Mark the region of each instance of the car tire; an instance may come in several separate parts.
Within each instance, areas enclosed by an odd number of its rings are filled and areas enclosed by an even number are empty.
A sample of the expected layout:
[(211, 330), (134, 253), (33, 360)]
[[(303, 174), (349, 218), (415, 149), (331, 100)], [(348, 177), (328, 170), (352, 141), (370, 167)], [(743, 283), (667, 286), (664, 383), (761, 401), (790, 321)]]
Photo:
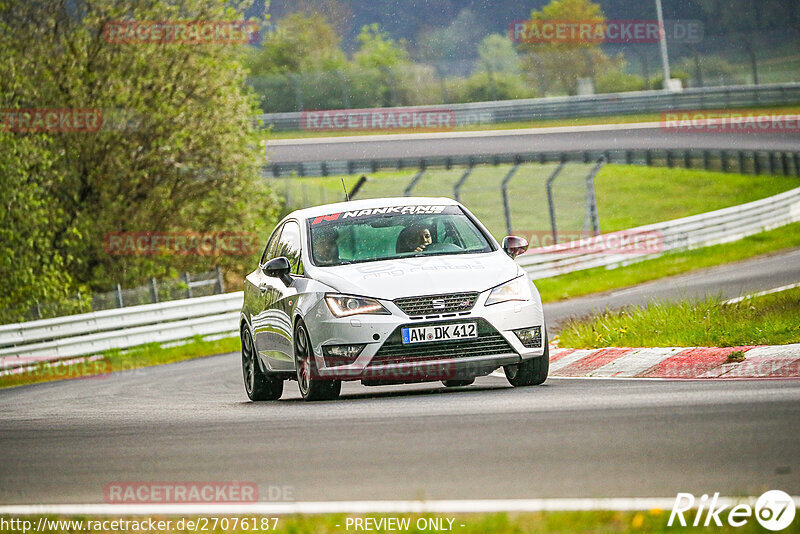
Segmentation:
[(470, 379), (456, 380), (443, 380), (442, 383), (445, 387), (459, 387), (468, 386), (474, 383), (475, 379), (474, 377)]
[(544, 383), (547, 378), (549, 370), (549, 347), (547, 334), (545, 334), (544, 341), (544, 352), (543, 356), (525, 360), (518, 364), (504, 366), (504, 371), (507, 379), (512, 386), (519, 387), (538, 385)]
[(240, 335), (242, 347), (242, 366), (245, 389), (249, 399), (253, 401), (261, 401), (276, 400), (281, 397), (283, 390), (283, 380), (275, 376), (271, 376), (262, 372), (256, 358), (256, 353), (252, 337), (246, 326), (241, 329)]
[(341, 390), (341, 381), (319, 378), (308, 333), (304, 325), (300, 322), (295, 330), (294, 343), (295, 365), (300, 393), (304, 400), (311, 401), (332, 400), (338, 398)]

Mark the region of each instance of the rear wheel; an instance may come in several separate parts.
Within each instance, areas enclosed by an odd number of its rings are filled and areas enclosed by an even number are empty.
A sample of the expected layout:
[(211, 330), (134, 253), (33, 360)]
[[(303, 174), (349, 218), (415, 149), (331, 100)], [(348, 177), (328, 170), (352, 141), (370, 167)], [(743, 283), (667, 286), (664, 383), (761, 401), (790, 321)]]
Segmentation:
[(539, 385), (545, 382), (549, 371), (549, 348), (547, 335), (545, 333), (544, 342), (544, 352), (543, 356), (525, 360), (518, 364), (504, 366), (504, 372), (510, 384), (516, 387)]
[(320, 378), (316, 365), (307, 330), (303, 324), (299, 324), (295, 331), (294, 341), (295, 363), (299, 388), (303, 399), (308, 401), (323, 400), (332, 400), (339, 396), (341, 389), (341, 381)]
[(251, 401), (257, 401), (276, 400), (281, 397), (283, 390), (283, 380), (279, 378), (265, 374), (261, 370), (257, 358), (253, 340), (248, 328), (244, 327), (240, 333), (242, 349), (242, 365), (245, 388), (247, 394)]
[(442, 383), (445, 387), (457, 387), (468, 386), (474, 383), (475, 379), (474, 377), (470, 379), (456, 380), (443, 380)]

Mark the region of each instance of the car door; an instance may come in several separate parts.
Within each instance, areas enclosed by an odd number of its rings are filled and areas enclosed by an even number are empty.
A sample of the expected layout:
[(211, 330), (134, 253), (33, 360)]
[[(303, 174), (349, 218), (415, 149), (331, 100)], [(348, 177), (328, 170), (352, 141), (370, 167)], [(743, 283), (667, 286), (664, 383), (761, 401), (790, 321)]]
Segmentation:
[(275, 294), (271, 289), (269, 277), (264, 274), (263, 267), (274, 255), (283, 226), (282, 225), (274, 230), (265, 248), (257, 268), (245, 277), (244, 290), (244, 313), (249, 317), (252, 328), (254, 342), (260, 359), (265, 369), (270, 370), (265, 354), (271, 349), (263, 344), (268, 341), (264, 336), (265, 329), (268, 328), (265, 322), (267, 316), (266, 311), (270, 309)]
[(298, 290), (305, 286), (301, 256), (301, 232), (299, 224), (293, 220), (289, 220), (283, 226), (274, 247), (269, 250), (264, 265), (270, 260), (282, 256), (288, 258), (291, 268), (292, 283), (287, 286), (280, 278), (267, 276), (259, 269), (260, 273), (258, 289), (260, 300), (260, 313), (253, 320), (254, 334), (256, 349), (271, 371), (294, 371), (293, 334), (292, 313), (297, 303)]

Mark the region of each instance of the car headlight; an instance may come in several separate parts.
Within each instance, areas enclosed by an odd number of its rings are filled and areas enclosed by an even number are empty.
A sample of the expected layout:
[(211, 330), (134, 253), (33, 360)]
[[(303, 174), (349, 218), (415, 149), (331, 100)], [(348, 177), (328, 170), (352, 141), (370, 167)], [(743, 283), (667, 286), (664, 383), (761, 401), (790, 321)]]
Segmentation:
[(510, 301), (525, 301), (530, 300), (531, 296), (530, 288), (526, 274), (499, 286), (491, 290), (491, 291), (484, 306)]
[(331, 312), (337, 317), (343, 317), (360, 314), (391, 314), (377, 300), (369, 298), (335, 294), (329, 294), (325, 296), (325, 300)]

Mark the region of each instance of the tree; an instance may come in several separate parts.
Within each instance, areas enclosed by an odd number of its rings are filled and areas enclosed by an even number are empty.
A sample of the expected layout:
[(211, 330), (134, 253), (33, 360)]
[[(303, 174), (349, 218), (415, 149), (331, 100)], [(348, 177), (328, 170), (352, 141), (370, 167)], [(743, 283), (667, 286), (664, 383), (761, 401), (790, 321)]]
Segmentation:
[[(610, 65), (610, 61), (597, 42), (554, 41), (556, 42), (526, 43), (519, 46), (525, 53), (523, 60), (523, 68), (531, 78), (539, 78), (540, 84), (556, 88), (571, 94), (576, 94), (579, 78), (594, 78), (596, 73)], [(552, 0), (549, 4), (543, 7), (541, 11), (532, 10), (531, 21), (538, 23), (550, 21), (575, 21), (599, 24), (606, 20), (601, 7), (589, 0)]]
[(245, 63), (250, 71), (249, 82), (260, 96), (262, 110), (268, 112), (339, 107), (342, 99), (342, 71), (347, 68), (348, 63), (344, 53), (339, 47), (340, 37), (323, 15), (315, 12), (300, 11), (291, 14), (279, 21), (275, 30), (266, 37), (261, 49), (250, 50)]
[(476, 44), (485, 33), (484, 25), (471, 9), (462, 9), (449, 25), (425, 31), (418, 36), (417, 54), (420, 60), (435, 66), (441, 76), (457, 74), (464, 75), (468, 73), (476, 53)]
[(358, 39), (360, 48), (354, 55), (354, 64), (348, 76), (353, 80), (357, 100), (379, 106), (395, 106), (409, 103), (409, 81), (419, 75), (418, 69), (411, 61), (404, 41), (397, 42), (393, 39), (376, 24), (363, 26)]
[(342, 69), (346, 64), (346, 57), (339, 47), (340, 37), (322, 14), (298, 12), (289, 15), (278, 23), (274, 32), (268, 35), (264, 41), (260, 50), (255, 50), (250, 53), (247, 62), (251, 76), (256, 76)]
[(797, 25), (800, 21), (800, 5), (796, 2), (788, 2), (784, 0), (696, 0), (700, 7), (714, 24), (708, 25), (706, 34), (729, 34), (733, 32), (752, 32), (767, 29)]
[(0, 221), (4, 261), (0, 264), (7, 284), (16, 286), (9, 296), (5, 291), (2, 304), (22, 306), (77, 290), (108, 290), (114, 284), (139, 285), (149, 277), (164, 277), (180, 270), (207, 271), (217, 265), (240, 274), (250, 267), (250, 257), (114, 256), (104, 250), (105, 236), (111, 232), (252, 231), (263, 235), (274, 220), (276, 201), (258, 174), (262, 157), (248, 141), (255, 100), (245, 87), (245, 73), (238, 60), (238, 47), (218, 44), (110, 43), (103, 31), (108, 21), (241, 20), (242, 11), (221, 0), (185, 0), (179, 7), (165, 2), (140, 3), (135, 0), (65, 0), (45, 3), (10, 0), (0, 5), (0, 51), (5, 60), (0, 64), (0, 94), (4, 109), (92, 109), (103, 115), (103, 126), (96, 131), (1, 132), (0, 137), (0, 189), (7, 212)]
[(353, 13), (349, 6), (343, 3), (339, 0), (292, 0), (291, 4), (291, 8), (296, 12), (308, 14), (317, 14), (322, 15), (335, 30), (339, 36), (347, 35), (352, 27), (351, 22), (353, 17)]
[(507, 36), (496, 34), (490, 34), (483, 39), (478, 46), (478, 53), (479, 57), (478, 66), (478, 70), (496, 73), (520, 74), (521, 61), (518, 54), (514, 48), (513, 44)]
[(409, 64), (410, 60), (404, 41), (397, 42), (393, 39), (376, 24), (364, 25), (358, 38), (359, 49), (354, 56), (355, 63), (364, 68), (391, 68)]

